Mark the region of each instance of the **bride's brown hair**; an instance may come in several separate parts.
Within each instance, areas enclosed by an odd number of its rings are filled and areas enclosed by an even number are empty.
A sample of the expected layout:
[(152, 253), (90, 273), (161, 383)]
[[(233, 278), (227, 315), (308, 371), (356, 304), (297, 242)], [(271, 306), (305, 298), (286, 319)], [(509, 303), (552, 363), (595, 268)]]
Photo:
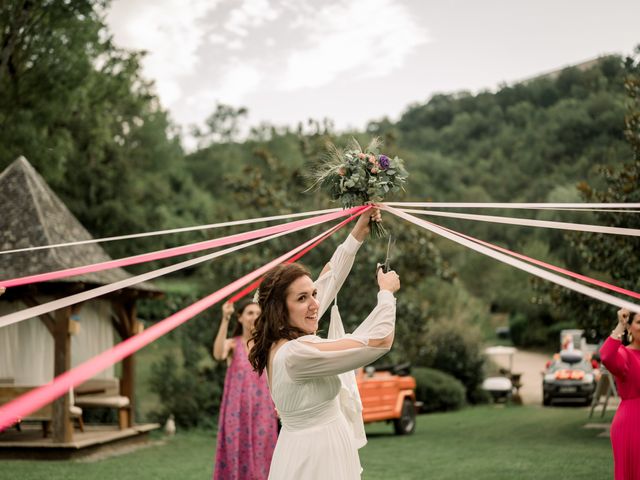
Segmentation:
[(297, 279), (304, 276), (310, 276), (309, 272), (303, 265), (296, 263), (280, 265), (270, 270), (265, 276), (259, 288), (259, 296), (258, 301), (261, 312), (255, 323), (252, 337), (253, 345), (249, 353), (249, 360), (253, 368), (258, 374), (262, 374), (267, 365), (270, 350), (273, 344), (282, 339), (292, 340), (307, 334), (303, 331), (290, 325), (286, 297), (289, 286)]

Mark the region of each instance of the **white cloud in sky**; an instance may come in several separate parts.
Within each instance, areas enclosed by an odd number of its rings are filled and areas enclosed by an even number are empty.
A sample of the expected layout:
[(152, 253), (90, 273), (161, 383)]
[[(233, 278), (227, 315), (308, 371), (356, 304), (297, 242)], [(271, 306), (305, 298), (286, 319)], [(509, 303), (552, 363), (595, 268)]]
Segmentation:
[(260, 86), (263, 75), (260, 69), (247, 63), (236, 60), (233, 64), (227, 66), (222, 76), (220, 81), (216, 86), (214, 90), (217, 97), (223, 99), (226, 103), (235, 104), (240, 104), (248, 93), (255, 91)]
[(108, 14), (108, 21), (114, 34), (117, 43), (133, 49), (145, 50), (149, 52), (143, 62), (144, 74), (155, 81), (158, 93), (163, 102), (167, 106), (180, 99), (183, 92), (179, 82), (181, 77), (194, 71), (198, 66), (199, 58), (196, 52), (204, 40), (205, 28), (197, 22), (218, 5), (219, 0), (191, 0), (187, 7), (182, 0), (157, 0), (153, 2), (142, 0), (121, 0), (113, 2)]
[(154, 80), (162, 103), (180, 124), (200, 123), (213, 111), (216, 102), (243, 106), (254, 95), (326, 86), (348, 74), (358, 77), (385, 76), (403, 64), (416, 47), (428, 41), (427, 33), (405, 5), (393, 0), (326, 0), (322, 2), (303, 0), (193, 0), (186, 4), (180, 0), (115, 0), (107, 16), (118, 45), (150, 51), (143, 61), (144, 75)]
[(230, 32), (243, 37), (249, 35), (249, 28), (254, 28), (260, 26), (266, 22), (275, 20), (278, 16), (278, 12), (273, 7), (268, 0), (244, 0), (240, 6), (232, 11), (228, 19), (223, 27)]
[(180, 119), (186, 121), (196, 118), (200, 121), (204, 121), (204, 119), (214, 111), (216, 103), (224, 103), (234, 105), (240, 105), (245, 96), (256, 89), (262, 81), (263, 77), (262, 73), (254, 67), (236, 60), (236, 62), (227, 66), (223, 73), (213, 87), (196, 91), (192, 93), (184, 99), (184, 108), (178, 111), (178, 116), (186, 115), (190, 118)]
[(227, 40), (225, 36), (218, 33), (211, 33), (208, 37), (208, 41), (213, 45), (219, 45), (224, 44)]
[(316, 10), (307, 10), (295, 20), (296, 27), (307, 33), (300, 41), (300, 46), (289, 54), (281, 79), (278, 83), (283, 90), (318, 87), (330, 83), (339, 76), (348, 73), (353, 73), (359, 77), (384, 76), (403, 65), (408, 55), (417, 47), (429, 40), (425, 29), (418, 24), (407, 8), (391, 0), (354, 0), (335, 3)]

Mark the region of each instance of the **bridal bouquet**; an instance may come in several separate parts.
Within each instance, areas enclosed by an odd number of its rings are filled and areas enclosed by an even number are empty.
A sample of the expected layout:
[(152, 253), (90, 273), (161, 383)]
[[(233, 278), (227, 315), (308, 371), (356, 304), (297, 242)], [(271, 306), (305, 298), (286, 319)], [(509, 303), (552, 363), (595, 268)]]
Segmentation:
[[(384, 201), (385, 195), (403, 190), (408, 176), (403, 160), (397, 157), (391, 158), (379, 152), (381, 142), (375, 137), (364, 150), (356, 140), (352, 139), (346, 149), (338, 149), (334, 144), (328, 144), (326, 157), (311, 169), (310, 176), (313, 182), (312, 187), (324, 190), (329, 194), (332, 200), (341, 202), (343, 208), (350, 208), (359, 205)], [(378, 238), (386, 236), (386, 232), (380, 223), (373, 222), (371, 226), (371, 235)]]

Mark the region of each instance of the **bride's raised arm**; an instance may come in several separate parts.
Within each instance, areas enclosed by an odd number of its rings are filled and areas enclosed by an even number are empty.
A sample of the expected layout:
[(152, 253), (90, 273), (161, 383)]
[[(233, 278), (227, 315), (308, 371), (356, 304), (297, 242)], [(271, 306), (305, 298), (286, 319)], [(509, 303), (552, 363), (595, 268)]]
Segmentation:
[(373, 208), (360, 215), (352, 231), (345, 241), (336, 249), (330, 261), (326, 264), (315, 283), (317, 291), (317, 298), (319, 302), (319, 318), (324, 314), (344, 283), (353, 265), (356, 254), (370, 230), (369, 221), (381, 222), (381, 215), (378, 208)]

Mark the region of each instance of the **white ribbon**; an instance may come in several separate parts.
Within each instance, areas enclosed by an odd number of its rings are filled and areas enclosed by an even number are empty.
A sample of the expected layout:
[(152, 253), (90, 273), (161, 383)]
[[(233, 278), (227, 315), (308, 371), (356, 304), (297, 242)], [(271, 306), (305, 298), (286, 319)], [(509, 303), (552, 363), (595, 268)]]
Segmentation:
[(81, 302), (146, 281), (217, 258), (230, 253), (309, 227), (308, 225), (299, 227), (238, 245), (206, 255), (172, 265), (106, 285), (29, 308), (0, 317), (0, 328)]
[(271, 221), (276, 220), (318, 215), (333, 212), (340, 210), (339, 208), (330, 209), (299, 213), (256, 218), (211, 224), (157, 231), (92, 239), (70, 242), (47, 245), (27, 247), (23, 248), (0, 251), (0, 255), (14, 253), (72, 246), (120, 240), (162, 235), (209, 229)]
[(414, 224), (471, 249), (484, 254), (497, 260), (569, 289), (609, 304), (636, 312), (640, 312), (640, 305), (627, 301), (606, 293), (602, 292), (568, 279), (495, 251), (459, 236), (427, 221), (422, 220), (402, 211), (386, 205), (381, 208), (387, 211)]
[(436, 216), (463, 219), (477, 221), (507, 224), (516, 225), (578, 231), (592, 232), (609, 234), (635, 236), (640, 236), (640, 229), (633, 229), (627, 228), (602, 226), (587, 224), (572, 223), (553, 221), (548, 221), (510, 217), (444, 212), (429, 210), (418, 210), (401, 208), (400, 210), (406, 213), (414, 213), (422, 215)]
[(596, 211), (614, 209), (621, 209), (626, 212), (629, 209), (640, 209), (640, 203), (507, 203), (451, 202), (385, 202), (384, 205), (395, 207), (415, 207), (438, 208), (489, 208), (512, 209), (571, 210), (589, 210)]

